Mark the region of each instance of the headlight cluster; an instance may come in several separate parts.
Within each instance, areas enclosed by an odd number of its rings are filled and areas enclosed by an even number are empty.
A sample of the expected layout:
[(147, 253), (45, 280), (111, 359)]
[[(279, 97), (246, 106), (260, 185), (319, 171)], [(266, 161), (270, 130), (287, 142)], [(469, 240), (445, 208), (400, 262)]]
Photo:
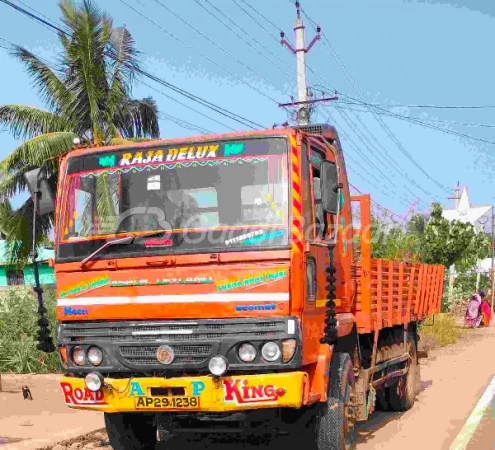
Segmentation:
[[(276, 342), (266, 342), (261, 348), (261, 355), (264, 360), (270, 362), (278, 361), (281, 357), (283, 363), (289, 362), (295, 354), (296, 346), (296, 339), (287, 339), (281, 342), (281, 348)], [(254, 345), (249, 343), (243, 343), (238, 350), (238, 355), (241, 361), (246, 363), (250, 363), (254, 361), (258, 355), (258, 351)]]
[(83, 366), (86, 362), (86, 358), (92, 366), (99, 366), (102, 362), (103, 357), (103, 353), (101, 349), (97, 347), (93, 346), (88, 349), (87, 354), (81, 346), (75, 346), (72, 351), (72, 361), (78, 366)]

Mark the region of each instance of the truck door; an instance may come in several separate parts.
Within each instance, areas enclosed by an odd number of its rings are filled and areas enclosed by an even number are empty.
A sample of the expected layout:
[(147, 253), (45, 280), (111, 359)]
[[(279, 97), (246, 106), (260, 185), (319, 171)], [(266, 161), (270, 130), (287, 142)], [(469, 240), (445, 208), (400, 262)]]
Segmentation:
[(326, 299), (327, 293), (326, 288), (326, 274), (325, 270), (328, 259), (328, 250), (330, 230), (329, 216), (324, 213), (321, 202), (320, 187), (321, 163), (326, 159), (325, 150), (315, 141), (308, 139), (303, 139), (301, 150), (302, 158), (302, 175), (305, 182), (303, 190), (304, 235), (309, 248), (305, 255), (306, 285), (306, 296), (303, 309), (303, 333), (307, 335), (304, 340), (305, 345), (303, 351), (303, 364), (314, 362), (318, 354), (319, 348), (319, 339), (315, 339), (314, 333), (318, 333), (319, 338), (323, 336)]

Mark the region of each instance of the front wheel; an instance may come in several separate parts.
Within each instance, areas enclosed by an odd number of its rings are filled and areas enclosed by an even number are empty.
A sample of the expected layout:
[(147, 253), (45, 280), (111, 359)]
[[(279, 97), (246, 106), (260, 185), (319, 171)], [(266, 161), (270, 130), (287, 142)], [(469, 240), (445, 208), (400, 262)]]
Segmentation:
[(355, 420), (355, 384), (353, 366), (350, 356), (346, 353), (337, 353), (332, 357), (329, 384), (329, 393), (327, 402), (320, 410), (316, 420), (317, 446), (318, 450), (351, 450), (355, 448), (356, 437)]
[(154, 415), (139, 413), (104, 413), (104, 417), (105, 425), (111, 446), (115, 450), (154, 450), (157, 443), (157, 427)]

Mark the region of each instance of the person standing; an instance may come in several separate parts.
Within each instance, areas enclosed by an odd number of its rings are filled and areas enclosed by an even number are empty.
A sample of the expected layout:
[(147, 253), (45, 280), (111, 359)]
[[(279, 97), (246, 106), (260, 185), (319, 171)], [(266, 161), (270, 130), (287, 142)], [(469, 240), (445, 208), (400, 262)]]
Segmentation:
[(465, 316), (465, 326), (475, 328), (479, 326), (483, 318), (481, 310), (481, 306), (482, 300), (480, 295), (476, 292), (471, 298), (468, 304)]
[(480, 307), (482, 315), (482, 320), (483, 326), (489, 326), (491, 321), (491, 317), (492, 313), (490, 304), (488, 303), (486, 293), (482, 290), (480, 290), (479, 293), (481, 300), (481, 307)]

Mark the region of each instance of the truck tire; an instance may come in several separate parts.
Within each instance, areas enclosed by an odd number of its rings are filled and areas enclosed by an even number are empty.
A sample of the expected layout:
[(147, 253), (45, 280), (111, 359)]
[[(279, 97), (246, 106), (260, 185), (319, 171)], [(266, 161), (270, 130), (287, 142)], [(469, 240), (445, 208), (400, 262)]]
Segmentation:
[(153, 415), (149, 415), (141, 413), (104, 413), (104, 418), (105, 424), (111, 447), (115, 450), (154, 450), (157, 443), (157, 426)]
[(316, 419), (316, 430), (317, 446), (318, 450), (351, 450), (355, 448), (356, 437), (354, 401), (355, 401), (355, 382), (352, 362), (348, 353), (335, 353), (332, 358), (330, 372), (328, 401), (320, 409)]
[(420, 376), (416, 345), (415, 340), (411, 338), (408, 343), (408, 352), (411, 358), (409, 369), (406, 375), (399, 378), (399, 382), (386, 389), (386, 394), (389, 410), (402, 412), (410, 409), (414, 404), (416, 396), (418, 392), (418, 379)]

